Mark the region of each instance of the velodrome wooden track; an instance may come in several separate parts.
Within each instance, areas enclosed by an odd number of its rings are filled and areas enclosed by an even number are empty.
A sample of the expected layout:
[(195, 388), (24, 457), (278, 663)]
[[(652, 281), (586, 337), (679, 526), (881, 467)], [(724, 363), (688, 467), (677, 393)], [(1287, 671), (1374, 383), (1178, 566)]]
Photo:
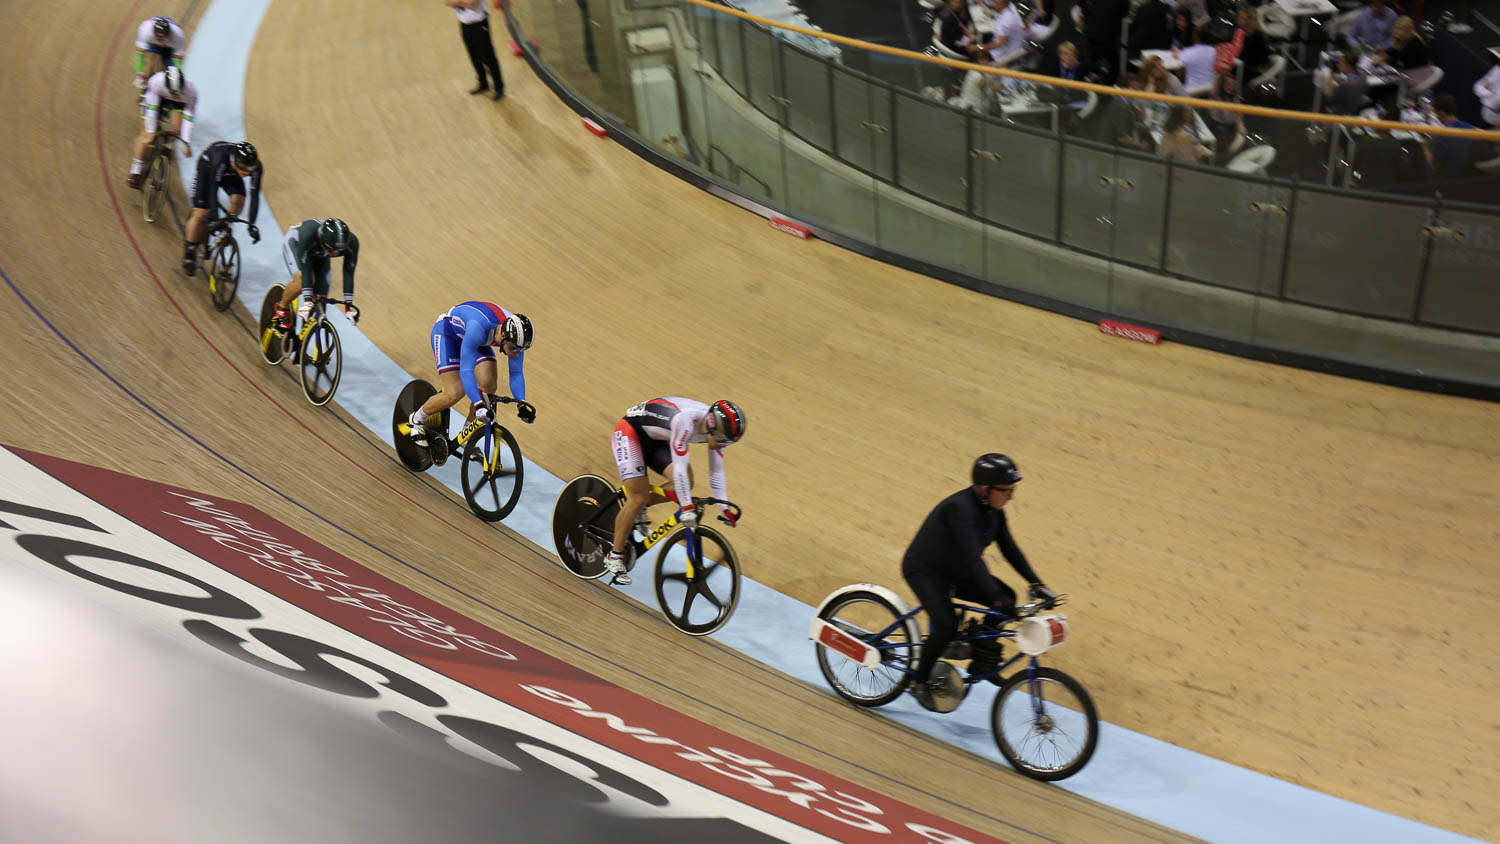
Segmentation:
[[(530, 314), (539, 329), (527, 376), (541, 418), (522, 433), (526, 453), (557, 475), (612, 470), (605, 437), (624, 407), (657, 393), (736, 398), (751, 416), (751, 435), (728, 456), (731, 491), (748, 512), (734, 539), (753, 577), (809, 602), (854, 579), (899, 585), (898, 555), (930, 504), (959, 485), (974, 454), (996, 448), (1016, 456), (1027, 478), (1011, 515), (1021, 543), (1050, 584), (1072, 594), (1076, 637), (1057, 662), (1086, 681), (1108, 720), (1262, 772), (1482, 838), (1500, 828), (1500, 706), (1497, 543), (1500, 539), (1500, 408), (1252, 363), (1186, 347), (1149, 348), (1101, 337), (1089, 325), (956, 289), (819, 243), (801, 244), (589, 134), (520, 61), (502, 57), (510, 97), (498, 104), (464, 95), (471, 81), (451, 12), (434, 2), (275, 2), (256, 42), (247, 87), (247, 127), (269, 165), (269, 196), (283, 222), (337, 213), (361, 236), (361, 328), (413, 374), (431, 376), (425, 337), (434, 315), (463, 298), (486, 298)], [(338, 550), (503, 631), (674, 707), (707, 700), (694, 715), (863, 784), (1011, 840), (1176, 840), (1182, 836), (1012, 774), (1002, 766), (873, 719), (716, 645), (675, 635), (652, 613), (596, 585), (578, 583), (522, 539), (477, 523), (453, 497), (406, 473), (338, 411), (311, 410), (286, 375), (263, 367), (239, 320), (213, 312), (201, 287), (176, 272), (177, 232), (142, 223), (123, 185), (132, 127), (128, 32), (145, 15), (188, 5), (65, 1), (0, 9), (0, 46), (12, 60), (0, 138), (0, 267), (35, 307), (127, 387), (232, 462), (470, 593), (590, 649), (584, 654), (378, 559), (198, 447), (70, 352), (8, 288), (0, 312), (0, 425), (6, 442), (251, 502)]]

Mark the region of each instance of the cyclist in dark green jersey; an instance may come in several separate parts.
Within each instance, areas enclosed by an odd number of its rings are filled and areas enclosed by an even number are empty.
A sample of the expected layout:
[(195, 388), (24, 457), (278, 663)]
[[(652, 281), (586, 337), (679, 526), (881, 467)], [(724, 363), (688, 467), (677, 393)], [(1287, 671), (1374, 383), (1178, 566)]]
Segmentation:
[[(289, 229), (284, 237), (283, 256), (288, 270), (292, 277), (277, 307), (273, 318), (279, 330), (284, 332), (290, 329), (290, 307), (300, 291), (304, 296), (297, 312), (302, 319), (307, 319), (312, 310), (314, 296), (327, 296), (329, 292), (332, 257), (343, 257), (343, 311), (357, 325), (359, 310), (353, 310), (354, 278), (360, 243), (344, 222), (336, 217), (323, 220), (308, 219)], [(312, 280), (311, 288), (304, 281), (310, 276)]]

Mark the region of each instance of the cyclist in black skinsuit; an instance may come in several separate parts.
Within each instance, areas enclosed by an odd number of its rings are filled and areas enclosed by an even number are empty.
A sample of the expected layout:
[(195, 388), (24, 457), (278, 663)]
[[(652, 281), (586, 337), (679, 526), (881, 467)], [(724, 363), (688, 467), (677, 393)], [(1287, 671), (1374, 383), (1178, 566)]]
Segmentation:
[[(931, 682), (931, 670), (957, 632), (957, 619), (951, 603), (954, 597), (1014, 615), (1017, 593), (989, 572), (981, 553), (993, 541), (1010, 564), (1029, 584), (1032, 598), (1050, 599), (1057, 596), (1042, 583), (1011, 536), (1003, 509), (1022, 477), (1015, 465), (1007, 456), (993, 453), (978, 457), (971, 472), (972, 485), (944, 499), (929, 514), (903, 557), (902, 574), (928, 614), (931, 629), (922, 647), (912, 693), (925, 708), (937, 711), (931, 695), (942, 688)], [(969, 675), (992, 672), (1000, 660), (1000, 642), (996, 639), (975, 641)]]

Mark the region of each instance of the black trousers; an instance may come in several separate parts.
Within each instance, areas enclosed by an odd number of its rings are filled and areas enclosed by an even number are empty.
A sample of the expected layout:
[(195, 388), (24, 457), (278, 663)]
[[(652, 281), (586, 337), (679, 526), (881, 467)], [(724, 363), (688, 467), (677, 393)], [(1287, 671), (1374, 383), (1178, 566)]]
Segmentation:
[[(503, 90), (503, 81), (491, 37), (488, 16), (482, 21), (475, 23), (460, 23), (461, 34), (470, 59), (473, 64), (479, 85), (498, 91)], [(486, 82), (486, 68), (492, 81)]]
[(987, 573), (972, 581), (956, 583), (943, 574), (924, 570), (909, 570), (903, 567), (903, 576), (923, 606), (929, 619), (930, 631), (923, 645), (914, 682), (925, 682), (930, 678), (932, 669), (957, 632), (957, 615), (952, 608), (952, 598), (957, 598), (1013, 614), (1016, 603), (1016, 593), (999, 579)]

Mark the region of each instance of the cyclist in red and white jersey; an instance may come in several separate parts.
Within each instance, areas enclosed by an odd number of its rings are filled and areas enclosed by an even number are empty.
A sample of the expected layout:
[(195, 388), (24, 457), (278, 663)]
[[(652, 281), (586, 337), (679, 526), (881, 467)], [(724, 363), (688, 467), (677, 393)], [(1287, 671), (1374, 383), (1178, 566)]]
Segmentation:
[[(691, 443), (706, 443), (709, 448), (709, 481), (713, 498), (727, 499), (722, 450), (742, 437), (747, 426), (744, 412), (731, 401), (721, 400), (710, 405), (688, 398), (671, 396), (654, 398), (630, 408), (612, 432), (612, 445), (626, 498), (616, 518), (613, 547), (606, 561), (606, 570), (614, 575), (613, 584), (629, 585), (624, 555), (635, 520), (645, 507), (672, 499), (651, 496), (647, 469), (666, 475), (670, 466), (681, 523), (694, 524), (699, 516), (692, 502), (692, 478), (688, 448)], [(725, 509), (718, 518), (733, 527), (736, 518)]]

